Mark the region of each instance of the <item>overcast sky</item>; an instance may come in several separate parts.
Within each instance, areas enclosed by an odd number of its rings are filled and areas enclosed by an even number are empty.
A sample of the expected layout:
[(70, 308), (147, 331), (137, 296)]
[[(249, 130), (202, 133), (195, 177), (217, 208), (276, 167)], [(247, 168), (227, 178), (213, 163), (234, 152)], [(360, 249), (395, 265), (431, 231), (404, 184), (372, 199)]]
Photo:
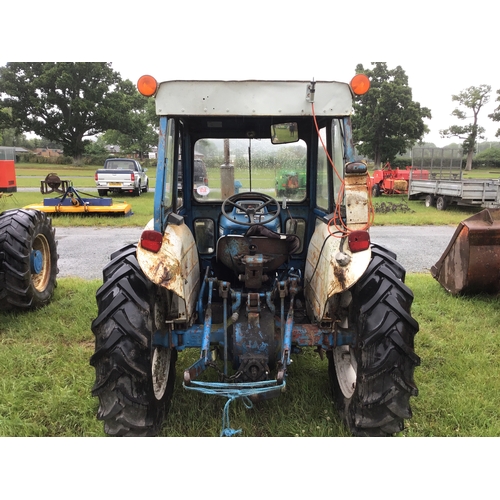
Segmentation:
[[(465, 14), (456, 3), (449, 0), (434, 2), (422, 0), (417, 4), (389, 0), (346, 2), (289, 3), (254, 0), (249, 4), (232, 0), (212, 0), (185, 2), (180, 5), (152, 0), (124, 13), (103, 1), (90, 0), (71, 19), (54, 18), (44, 26), (39, 15), (24, 14), (22, 23), (8, 23), (0, 32), (1, 59), (6, 61), (25, 60), (50, 60), (111, 61), (114, 69), (135, 83), (142, 74), (151, 74), (160, 81), (171, 79), (281, 79), (350, 81), (358, 63), (371, 68), (370, 61), (386, 61), (390, 69), (400, 65), (408, 76), (414, 100), (431, 109), (433, 119), (426, 121), (431, 132), (423, 139), (443, 146), (457, 139), (440, 139), (439, 130), (460, 122), (450, 115), (456, 106), (451, 97), (470, 86), (491, 85), (490, 103), (481, 110), (478, 123), (486, 129), (486, 140), (500, 140), (494, 136), (500, 126), (500, 122), (493, 122), (487, 117), (500, 103), (495, 101), (500, 84), (500, 71), (497, 60), (498, 51), (496, 9), (492, 1), (475, 0), (473, 10)], [(58, 0), (48, 0), (48, 4), (66, 5)], [(10, 7), (14, 16), (17, 8), (6, 6), (8, 20)]]

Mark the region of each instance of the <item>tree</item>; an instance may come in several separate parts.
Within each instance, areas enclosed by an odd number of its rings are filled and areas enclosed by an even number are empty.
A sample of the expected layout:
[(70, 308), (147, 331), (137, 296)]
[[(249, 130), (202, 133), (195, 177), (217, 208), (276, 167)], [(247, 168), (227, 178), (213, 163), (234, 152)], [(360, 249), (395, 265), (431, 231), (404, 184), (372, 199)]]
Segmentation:
[[(500, 104), (494, 111), (493, 113), (488, 115), (489, 119), (490, 118), (494, 121), (500, 121)], [(496, 99), (496, 102), (500, 102), (500, 89), (496, 91), (498, 95)], [(500, 127), (495, 134), (496, 137), (500, 137)]]
[(112, 70), (110, 63), (92, 62), (65, 62), (61, 63), (47, 62), (35, 63), (7, 63), (5, 67), (0, 68), (0, 93), (6, 94), (1, 106), (12, 108), (12, 125), (20, 132), (31, 132), (63, 145), (64, 154), (78, 160), (84, 151), (86, 138), (110, 129), (115, 129), (127, 134), (131, 130), (130, 111), (137, 105), (140, 95), (130, 80), (122, 80), (119, 74)]
[(388, 69), (386, 63), (376, 62), (373, 69), (366, 69), (359, 63), (356, 68), (356, 73), (364, 73), (370, 78), (371, 87), (368, 93), (356, 99), (354, 105), (354, 112), (352, 120), (354, 138), (357, 150), (362, 154), (374, 160), (376, 166), (382, 162), (393, 161), (398, 154), (403, 154), (422, 138), (428, 129), (424, 123), (423, 118), (431, 118), (430, 110), (413, 101), (411, 89), (408, 85), (408, 78), (403, 69), (399, 66), (392, 70)]
[[(467, 157), (465, 170), (472, 170), (472, 160), (475, 149), (477, 139), (484, 139), (483, 135), (485, 128), (478, 126), (478, 115), (483, 105), (489, 102), (489, 95), (491, 91), (491, 86), (483, 84), (478, 87), (471, 86), (461, 92), (457, 95), (452, 95), (452, 101), (457, 101), (459, 105), (471, 110), (473, 114), (472, 118), (473, 122), (467, 125), (453, 125), (447, 129), (440, 130), (440, 134), (442, 138), (455, 136), (464, 141), (462, 145), (463, 153)], [(464, 120), (471, 117), (467, 116), (466, 112), (458, 108), (452, 112), (452, 116), (456, 116), (459, 120)]]
[(102, 137), (105, 144), (119, 145), (122, 151), (126, 153), (139, 153), (141, 156), (148, 151), (151, 147), (158, 145), (158, 119), (155, 109), (155, 100), (141, 96), (137, 103), (137, 108), (130, 111), (130, 121), (131, 125), (129, 133), (123, 133), (117, 130), (109, 130), (104, 133)]

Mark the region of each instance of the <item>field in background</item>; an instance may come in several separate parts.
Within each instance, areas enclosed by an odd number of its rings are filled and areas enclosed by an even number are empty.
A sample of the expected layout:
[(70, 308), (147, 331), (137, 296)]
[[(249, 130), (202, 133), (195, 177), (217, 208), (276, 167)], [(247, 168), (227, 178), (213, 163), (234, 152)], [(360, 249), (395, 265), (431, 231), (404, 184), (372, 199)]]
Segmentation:
[[(408, 201), (405, 196), (382, 196), (373, 200), (374, 205), (377, 210), (374, 225), (456, 225), (462, 220), (475, 213), (481, 209), (451, 206), (446, 211), (439, 211), (434, 208), (426, 208), (423, 201)], [(97, 226), (128, 227), (135, 226), (144, 227), (153, 215), (154, 192), (150, 192), (137, 197), (127, 194), (111, 195), (115, 201), (126, 201), (131, 204), (134, 215), (130, 217), (60, 215), (52, 217), (54, 226)], [(87, 192), (96, 196), (94, 180), (94, 174), (96, 167), (91, 166), (79, 167), (72, 167), (57, 165), (50, 165), (42, 167), (31, 164), (17, 164), (16, 168), (17, 176), (17, 184), (19, 188), (39, 188), (41, 180), (45, 179), (46, 175), (51, 172), (57, 173), (62, 180), (72, 180), (75, 187), (85, 194), (85, 188), (93, 188)], [(32, 192), (20, 192), (4, 195), (0, 199), (0, 210), (5, 210), (11, 208), (18, 208), (31, 204), (43, 202), (44, 195), (39, 190)], [(265, 171), (261, 170), (255, 172), (253, 188), (274, 189), (275, 175), (274, 170)], [(150, 168), (147, 173), (150, 179), (150, 185), (153, 189), (155, 185), (156, 168)], [(491, 176), (490, 170), (474, 170), (471, 175), (478, 176)], [(211, 188), (216, 189), (221, 188), (212, 172), (211, 179)], [(57, 195), (51, 194), (45, 196), (54, 197)], [(234, 179), (238, 179), (236, 170)]]

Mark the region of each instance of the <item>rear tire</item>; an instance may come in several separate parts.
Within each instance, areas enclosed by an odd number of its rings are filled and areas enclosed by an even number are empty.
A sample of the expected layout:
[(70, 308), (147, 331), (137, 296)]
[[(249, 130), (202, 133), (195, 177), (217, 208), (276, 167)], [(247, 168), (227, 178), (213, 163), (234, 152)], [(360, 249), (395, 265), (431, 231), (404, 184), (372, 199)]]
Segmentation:
[(152, 347), (152, 336), (157, 327), (156, 322), (162, 321), (158, 317), (159, 289), (144, 276), (137, 261), (135, 245), (129, 245), (111, 255), (112, 259), (103, 271), (103, 284), (97, 292), (98, 316), (92, 323), (91, 327), (95, 337), (95, 352), (90, 361), (96, 372), (96, 379), (91, 393), (99, 398), (97, 418), (104, 421), (104, 429), (107, 434), (115, 436), (154, 436), (158, 434), (171, 402), (174, 386), (177, 353), (175, 349), (156, 348)]
[(149, 180), (147, 180), (145, 187), (143, 187), (142, 191), (143, 193), (147, 193), (149, 190)]
[(56, 285), (56, 278), (58, 271), (57, 264), (58, 258), (55, 231), (52, 227), (51, 219), (44, 213), (36, 210), (15, 209), (3, 212), (0, 216), (0, 310), (31, 310), (44, 306), (49, 303), (52, 298)]
[(372, 196), (375, 197), (379, 197), (381, 194), (381, 189), (379, 185), (380, 184), (374, 184), (372, 188)]
[(409, 314), (414, 295), (404, 283), (405, 270), (395, 259), (393, 253), (373, 245), (371, 261), (364, 275), (352, 290), (352, 300), (349, 310), (349, 325), (357, 331), (357, 341), (355, 347), (341, 346), (328, 351), (329, 371), (335, 402), (342, 419), (352, 434), (363, 436), (388, 436), (404, 430), (404, 420), (412, 417), (409, 398), (418, 394), (414, 379), (414, 368), (421, 363), (414, 351), (414, 337), (418, 330), (418, 324)]
[(443, 196), (438, 196), (436, 200), (436, 206), (437, 210), (446, 210), (448, 203), (445, 197)]
[(104, 197), (107, 195), (108, 191), (105, 189), (98, 189), (98, 194), (100, 197)]
[(427, 207), (431, 207), (435, 205), (435, 199), (433, 195), (427, 195), (425, 198), (425, 206)]

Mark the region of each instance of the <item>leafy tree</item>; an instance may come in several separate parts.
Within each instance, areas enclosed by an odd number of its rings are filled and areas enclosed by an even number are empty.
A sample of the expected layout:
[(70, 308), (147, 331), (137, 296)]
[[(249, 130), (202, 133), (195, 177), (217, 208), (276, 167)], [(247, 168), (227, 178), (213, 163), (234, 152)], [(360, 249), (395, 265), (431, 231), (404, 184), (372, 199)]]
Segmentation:
[(3, 107), (11, 107), (13, 125), (19, 132), (31, 132), (63, 145), (64, 154), (78, 160), (84, 151), (86, 137), (95, 135), (109, 129), (115, 129), (127, 134), (131, 129), (130, 112), (137, 104), (140, 95), (130, 80), (122, 80), (119, 74), (112, 69), (110, 63), (92, 62), (65, 62), (61, 63), (47, 62), (35, 63), (7, 63), (5, 67), (0, 68), (0, 94), (4, 92)]
[(118, 130), (109, 130), (104, 133), (102, 137), (105, 144), (111, 145), (119, 145), (122, 151), (126, 153), (139, 153), (141, 157), (145, 153), (153, 146), (158, 145), (158, 120), (155, 109), (155, 100), (140, 96), (136, 104), (136, 108), (131, 111), (129, 117), (131, 126), (128, 133), (123, 133)]
[[(449, 137), (456, 136), (464, 141), (462, 145), (463, 152), (467, 157), (465, 170), (471, 170), (472, 166), (472, 160), (475, 150), (476, 140), (484, 138), (483, 134), (485, 130), (483, 127), (478, 126), (478, 115), (483, 105), (489, 102), (489, 95), (491, 91), (491, 86), (483, 84), (478, 87), (471, 86), (456, 95), (452, 95), (452, 101), (457, 101), (460, 105), (473, 112), (472, 123), (463, 126), (457, 125), (453, 125), (447, 129), (440, 130), (441, 137)], [(467, 116), (466, 112), (457, 107), (451, 114), (461, 120), (472, 118)]]
[(90, 141), (86, 144), (85, 149), (85, 155), (103, 155), (107, 154), (107, 150), (105, 148), (106, 143), (103, 139), (104, 135), (100, 135), (95, 141)]
[(385, 62), (375, 62), (373, 69), (366, 69), (359, 63), (356, 68), (356, 73), (364, 73), (371, 79), (371, 87), (368, 93), (357, 98), (354, 104), (353, 125), (353, 131), (357, 149), (362, 155), (372, 158), (376, 166), (383, 162), (393, 161), (398, 154), (403, 154), (422, 138), (428, 129), (424, 123), (423, 118), (431, 118), (430, 110), (413, 101), (411, 89), (408, 85), (408, 78), (404, 70), (399, 65), (394, 69), (389, 70)]
[[(490, 118), (494, 121), (500, 121), (500, 104), (494, 111), (493, 113), (488, 115), (489, 119)], [(496, 91), (498, 95), (496, 99), (496, 102), (500, 102), (500, 89)], [(495, 134), (496, 137), (500, 137), (500, 127)]]

